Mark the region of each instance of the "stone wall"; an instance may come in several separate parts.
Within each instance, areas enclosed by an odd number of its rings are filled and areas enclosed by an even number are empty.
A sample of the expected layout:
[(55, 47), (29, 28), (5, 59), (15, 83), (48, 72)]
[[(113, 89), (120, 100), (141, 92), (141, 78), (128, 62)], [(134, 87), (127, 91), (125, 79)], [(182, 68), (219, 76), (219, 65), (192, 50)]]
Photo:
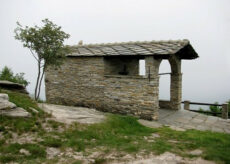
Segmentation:
[(64, 64), (59, 69), (49, 68), (45, 73), (46, 97), (49, 102), (53, 103), (71, 105), (81, 106), (94, 107), (98, 107), (101, 101), (103, 101), (103, 97), (104, 83), (103, 84), (104, 67), (103, 58), (97, 57), (82, 57), (80, 58), (67, 58)]
[[(160, 64), (163, 59), (157, 59), (152, 56), (146, 56), (145, 58), (146, 76), (138, 76), (139, 60), (137, 57), (129, 57), (129, 58), (113, 57), (113, 58), (93, 57), (68, 57), (63, 65), (58, 69), (52, 68), (48, 68), (45, 74), (46, 94), (48, 102), (52, 103), (69, 105), (90, 107), (109, 112), (133, 115), (146, 119), (151, 119), (158, 120), (159, 96), (159, 78), (158, 73)], [(168, 60), (169, 60), (172, 70), (171, 76), (170, 101), (164, 102), (160, 102), (160, 107), (170, 109), (180, 109), (182, 84), (181, 63), (180, 59), (175, 56), (171, 56)], [(122, 66), (126, 63), (128, 75), (119, 75), (119, 72), (122, 71)]]
[(105, 76), (105, 82), (104, 99), (106, 103), (105, 104), (106, 109), (110, 112), (117, 113), (133, 115), (138, 116), (142, 118), (151, 120), (153, 119), (157, 119), (158, 113), (158, 98), (157, 100), (158, 89), (155, 84), (150, 84), (148, 78), (143, 77), (139, 76)]
[[(47, 101), (51, 103), (80, 106), (92, 107), (101, 110), (109, 112), (133, 115), (146, 119), (157, 119), (158, 115), (158, 84), (159, 80), (158, 75), (152, 75), (150, 80), (148, 77), (138, 76), (116, 75), (105, 75), (105, 70), (107, 70), (104, 64), (104, 59), (101, 57), (68, 57), (63, 65), (58, 69), (52, 68), (48, 68), (45, 74), (46, 93)], [(138, 61), (137, 59), (129, 61), (136, 61), (134, 63)], [(154, 72), (155, 68), (153, 66), (152, 71)]]

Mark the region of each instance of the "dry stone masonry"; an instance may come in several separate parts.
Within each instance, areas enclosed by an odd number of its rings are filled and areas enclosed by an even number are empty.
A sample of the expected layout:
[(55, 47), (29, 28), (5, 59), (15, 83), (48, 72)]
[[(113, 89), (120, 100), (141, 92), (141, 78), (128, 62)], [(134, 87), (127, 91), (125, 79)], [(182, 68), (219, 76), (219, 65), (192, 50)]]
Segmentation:
[[(194, 59), (198, 57), (197, 53), (193, 49), (188, 40), (179, 40), (175, 41), (162, 41), (140, 42), (116, 43), (72, 46), (74, 52), (71, 54), (66, 54), (67, 58), (64, 63), (59, 69), (50, 67), (46, 70), (45, 75), (46, 95), (48, 102), (58, 104), (88, 107), (108, 112), (132, 115), (149, 120), (157, 120), (159, 106), (177, 110), (180, 109), (182, 84), (181, 63), (181, 59)], [(170, 101), (159, 101), (159, 77), (158, 73), (160, 64), (162, 60), (169, 60), (172, 69), (171, 76), (171, 97)], [(139, 75), (139, 60), (145, 60), (145, 75)]]

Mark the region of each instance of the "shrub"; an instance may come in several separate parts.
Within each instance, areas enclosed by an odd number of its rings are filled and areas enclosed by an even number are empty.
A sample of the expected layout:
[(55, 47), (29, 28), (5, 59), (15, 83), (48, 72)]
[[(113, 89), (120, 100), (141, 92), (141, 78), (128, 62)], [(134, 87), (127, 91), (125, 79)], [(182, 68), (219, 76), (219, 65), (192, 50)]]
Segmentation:
[[(216, 112), (221, 112), (222, 110), (222, 108), (218, 106), (210, 106), (210, 111), (213, 112), (218, 113)], [(215, 102), (215, 104), (218, 104), (218, 102)]]
[(22, 84), (25, 86), (26, 86), (30, 83), (28, 81), (24, 79), (24, 73), (18, 73), (14, 75), (13, 71), (9, 68), (10, 67), (5, 66), (0, 73), (0, 80), (5, 80), (17, 83)]

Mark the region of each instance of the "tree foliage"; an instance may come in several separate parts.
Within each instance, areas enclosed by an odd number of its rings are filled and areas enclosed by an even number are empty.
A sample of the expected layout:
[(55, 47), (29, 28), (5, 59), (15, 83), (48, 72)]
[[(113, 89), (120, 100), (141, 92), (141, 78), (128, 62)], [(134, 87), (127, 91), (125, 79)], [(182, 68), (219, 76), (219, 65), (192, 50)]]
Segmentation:
[(17, 27), (15, 30), (15, 39), (16, 39), (22, 42), (24, 47), (29, 48), (30, 51), (34, 58), (36, 59), (38, 68), (38, 73), (35, 90), (35, 100), (39, 99), (41, 85), (44, 75), (44, 73), (48, 66), (60, 66), (62, 63), (66, 53), (69, 53), (70, 51), (69, 47), (65, 46), (64, 45), (64, 40), (68, 38), (69, 38), (70, 35), (61, 30), (61, 27), (55, 24), (47, 19), (45, 19), (41, 21), (44, 25), (45, 26), (40, 27), (36, 25), (34, 27), (30, 27), (26, 26), (24, 27), (17, 22)]
[(26, 86), (30, 83), (28, 81), (24, 79), (24, 73), (18, 73), (14, 75), (13, 71), (9, 68), (6, 66), (5, 66), (0, 73), (0, 80), (5, 80), (17, 83), (22, 84), (25, 86)]

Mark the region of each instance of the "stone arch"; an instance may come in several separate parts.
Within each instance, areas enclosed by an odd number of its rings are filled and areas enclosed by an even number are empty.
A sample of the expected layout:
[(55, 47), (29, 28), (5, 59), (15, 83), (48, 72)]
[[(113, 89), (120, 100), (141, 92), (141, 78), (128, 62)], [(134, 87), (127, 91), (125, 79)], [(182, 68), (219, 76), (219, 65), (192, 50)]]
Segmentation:
[(160, 75), (162, 73), (167, 73), (172, 72), (171, 70), (171, 66), (168, 60), (162, 60), (159, 67), (159, 98), (161, 100), (169, 101), (170, 99), (170, 80), (171, 80), (169, 75)]
[(177, 56), (173, 55), (169, 57), (168, 60), (170, 64), (171, 68), (172, 74), (180, 74), (181, 72), (181, 61)]
[[(167, 59), (169, 62), (171, 68), (170, 83), (170, 101), (160, 101), (159, 99), (159, 106), (162, 108), (172, 109), (177, 110), (181, 109), (181, 105), (182, 91), (182, 82), (181, 65), (181, 59), (179, 59), (176, 55), (172, 55)], [(161, 61), (160, 62), (158, 66), (157, 71), (160, 71), (159, 70), (159, 69)], [(159, 85), (158, 86), (159, 88)]]

